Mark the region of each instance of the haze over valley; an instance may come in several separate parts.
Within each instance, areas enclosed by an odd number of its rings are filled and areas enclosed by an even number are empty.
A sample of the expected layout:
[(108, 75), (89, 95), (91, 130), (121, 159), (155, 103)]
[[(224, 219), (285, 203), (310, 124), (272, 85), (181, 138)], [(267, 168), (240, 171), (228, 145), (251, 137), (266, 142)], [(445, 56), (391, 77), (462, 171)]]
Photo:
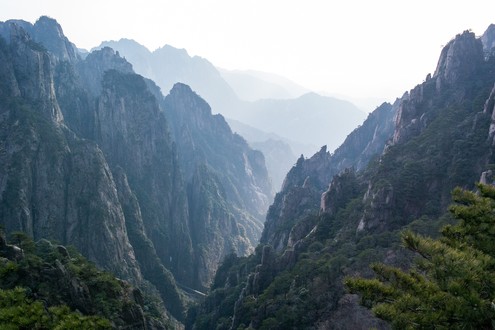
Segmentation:
[[(382, 1), (371, 4), (356, 0), (344, 5), (279, 3), (185, 2), (180, 4), (148, 3), (135, 7), (122, 2), (116, 11), (114, 2), (75, 4), (71, 10), (50, 0), (27, 7), (0, 0), (0, 124), (0, 328), (81, 329), (396, 329), (414, 328), (493, 329), (495, 242), (495, 26), (487, 18), (494, 5), (475, 1), (470, 7), (453, 1), (448, 8), (420, 1), (410, 9)], [(457, 26), (468, 22), (482, 31)], [(404, 46), (407, 39), (417, 55)], [(423, 63), (436, 63), (428, 71)]]

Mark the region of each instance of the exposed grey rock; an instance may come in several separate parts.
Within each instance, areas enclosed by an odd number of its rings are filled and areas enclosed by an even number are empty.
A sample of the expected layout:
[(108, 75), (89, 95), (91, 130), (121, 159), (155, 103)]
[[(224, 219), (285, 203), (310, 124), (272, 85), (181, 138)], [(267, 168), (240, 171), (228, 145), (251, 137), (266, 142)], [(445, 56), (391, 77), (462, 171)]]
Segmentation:
[[(397, 112), (399, 102), (397, 100), (393, 106), (387, 103), (383, 104), (370, 114), (363, 124), (352, 132), (338, 149), (332, 155), (327, 151), (325, 146), (311, 158), (305, 159), (302, 155), (286, 177), (280, 193), (276, 195), (274, 204), (270, 207), (261, 240), (262, 243), (271, 244), (277, 252), (282, 252), (290, 241), (291, 246), (296, 244), (294, 233), (299, 232), (298, 238), (303, 237), (302, 233), (307, 234), (313, 229), (311, 221), (307, 217), (319, 206), (324, 212), (331, 212), (333, 202), (331, 196), (335, 195), (327, 188), (333, 177), (346, 169), (352, 167), (359, 170), (365, 168), (371, 158), (382, 153), (388, 141), (391, 140), (394, 128), (394, 117)], [(301, 231), (301, 227), (306, 229)]]
[(495, 50), (495, 24), (490, 24), (490, 25), (481, 37), (481, 41), (483, 45), (483, 50), (485, 54), (485, 58), (488, 56), (492, 56)]
[(30, 37), (35, 42), (45, 48), (52, 56), (55, 61), (66, 61), (74, 63), (79, 60), (79, 56), (76, 46), (68, 40), (68, 39), (64, 34), (62, 28), (57, 21), (46, 16), (41, 16), (34, 24), (21, 20), (9, 20), (5, 22), (0, 22), (0, 35), (10, 42), (9, 36), (11, 33), (11, 29), (22, 28)]
[(347, 168), (333, 178), (327, 190), (321, 195), (321, 199), (320, 210), (330, 215), (335, 215), (337, 211), (341, 204), (339, 199), (344, 199), (348, 196), (356, 194), (358, 187), (357, 179), (356, 174), (352, 168)]
[(233, 133), (221, 115), (212, 115), (210, 106), (187, 86), (182, 84), (176, 84), (164, 101), (164, 111), (171, 125), (173, 135), (177, 144), (179, 160), (188, 184), (188, 192), (190, 216), (190, 227), (194, 246), (202, 247), (196, 250), (196, 257), (198, 281), (207, 288), (213, 277), (214, 271), (224, 256), (232, 252), (242, 255), (252, 252), (259, 239), (263, 220), (271, 198), (271, 186), (262, 154), (251, 149), (241, 137)]
[[(110, 170), (100, 149), (95, 145), (79, 139), (62, 125), (63, 117), (56, 99), (53, 75), (53, 66), (49, 55), (42, 49), (32, 43), (29, 35), (20, 27), (13, 24), (9, 27), (10, 43), (0, 50), (5, 61), (0, 64), (1, 72), (6, 72), (13, 87), (2, 90), (5, 97), (2, 102), (4, 111), (0, 119), (1, 133), (0, 152), (0, 215), (7, 232), (22, 230), (35, 239), (48, 238), (75, 245), (90, 259), (121, 276), (139, 281), (141, 276), (127, 237), (124, 220)], [(8, 99), (21, 96), (23, 101), (5, 106)]]
[(493, 171), (492, 170), (488, 170), (481, 173), (481, 176), (479, 181), (481, 184), (490, 185), (494, 185), (495, 183), (495, 179), (493, 175)]
[[(114, 174), (119, 198), (121, 204), (124, 212), (129, 240), (135, 251), (136, 258), (139, 264), (144, 277), (150, 281), (157, 289), (161, 296), (165, 298), (164, 303), (165, 307), (177, 318), (182, 320), (184, 306), (179, 295), (175, 280), (172, 274), (163, 265), (158, 256), (153, 243), (146, 234), (146, 230), (143, 221), (139, 202), (136, 196), (130, 188), (125, 172), (122, 168), (117, 166), (114, 170)], [(136, 296), (135, 300), (141, 305), (142, 296), (139, 290), (135, 290), (134, 295)]]
[[(4, 47), (4, 56), (7, 60), (5, 64), (8, 75), (7, 78), (10, 83), (10, 89), (13, 94), (8, 96), (20, 96), (32, 102), (36, 102), (40, 111), (44, 114), (47, 119), (57, 122), (61, 122), (63, 117), (56, 98), (53, 78), (52, 63), (50, 56), (33, 41), (23, 28), (14, 23), (10, 23), (8, 31), (10, 43)], [(15, 79), (12, 75), (9, 67), (13, 68)]]
[[(309, 184), (311, 177), (307, 176), (305, 180), (297, 186), (297, 181), (292, 181), (305, 170), (305, 161), (301, 159), (288, 175), (284, 184), (284, 188), (276, 197), (274, 203), (269, 210), (260, 242), (264, 244), (269, 244), (273, 246), (276, 252), (280, 253), (286, 248), (290, 237), (294, 239), (292, 232), (293, 226), (302, 221), (308, 216), (314, 214), (318, 207), (318, 201), (323, 189), (319, 189), (313, 184)], [(325, 152), (323, 148), (318, 156), (324, 157)], [(295, 183), (289, 186), (289, 182)], [(292, 241), (292, 245), (296, 242)]]
[(41, 16), (35, 23), (32, 29), (31, 35), (35, 41), (41, 44), (60, 61), (77, 62), (79, 58), (76, 46), (68, 40), (68, 39), (64, 34), (62, 28), (57, 21), (46, 16)]
[(492, 145), (495, 145), (495, 86), (494, 86), (489, 96), (484, 105), (483, 113), (490, 115), (491, 115), (491, 122), (488, 134), (488, 138), (490, 142), (491, 141)]
[(220, 179), (229, 199), (237, 205), (245, 208), (256, 217), (262, 219), (268, 207), (271, 197), (271, 187), (264, 161), (263, 155), (258, 151), (252, 150), (242, 137), (232, 133), (229, 126), (221, 115), (212, 115), (210, 106), (187, 86), (182, 84), (176, 84), (169, 95), (165, 99), (165, 112), (171, 123), (173, 133), (180, 152), (179, 156), (184, 168), (186, 179), (191, 179), (197, 164), (206, 163), (219, 173)]
[(357, 228), (357, 231), (361, 231), (365, 229), (370, 229), (378, 227), (382, 228), (386, 225), (387, 219), (390, 219), (393, 209), (394, 188), (390, 182), (384, 180), (374, 183), (370, 183), (367, 191), (363, 198), (363, 200), (369, 205), (369, 209), (365, 210)]
[[(74, 244), (85, 256), (124, 278), (133, 280), (137, 283), (142, 280), (138, 265), (136, 261), (133, 249), (128, 240), (124, 214), (119, 201), (116, 188), (111, 171), (100, 149), (90, 143), (75, 140), (71, 142), (70, 146), (72, 153), (71, 161), (69, 165), (70, 171), (69, 181), (65, 189), (67, 193), (65, 212), (67, 216), (67, 221), (64, 227), (59, 229), (64, 236), (63, 243), (68, 244)], [(47, 234), (41, 230), (37, 233), (40, 237)], [(85, 238), (81, 233), (88, 233)]]
[(108, 47), (102, 49), (91, 53), (84, 60), (77, 65), (78, 72), (84, 84), (94, 96), (98, 95), (101, 91), (102, 86), (101, 85), (105, 73), (109, 70), (116, 70), (125, 73), (133, 73), (132, 65), (123, 58), (119, 56), (119, 53)]
[[(432, 108), (432, 101), (437, 95), (450, 93), (448, 102), (452, 103), (459, 102), (465, 95), (466, 91), (464, 87), (467, 81), (480, 71), (484, 63), (484, 59), (482, 42), (474, 36), (474, 34), (466, 30), (463, 34), (459, 34), (444, 47), (442, 51), (434, 74), (432, 78), (428, 77), (422, 84), (418, 85), (408, 93), (401, 98), (395, 121), (395, 129), (392, 144), (398, 144), (420, 134), (433, 118), (434, 115), (428, 110)], [(437, 105), (443, 100), (437, 100)]]
[(111, 70), (104, 75), (102, 93), (98, 100), (97, 117), (97, 140), (112, 167), (119, 166), (126, 171), (128, 181), (139, 202), (147, 236), (151, 239), (160, 258), (166, 267), (171, 270), (179, 281), (187, 285), (193, 286), (192, 253), (186, 196), (175, 153), (168, 132), (165, 118), (155, 98), (148, 90), (144, 79), (137, 75)]
[(382, 153), (386, 145), (391, 138), (394, 131), (395, 125), (394, 119), (399, 107), (400, 100), (396, 100), (393, 105), (388, 103), (384, 103), (371, 112), (363, 123), (349, 134), (344, 142), (332, 155), (332, 162), (338, 172), (344, 169), (352, 167), (357, 171), (364, 169), (372, 158)]
[(363, 330), (372, 328), (381, 330), (390, 329), (390, 325), (386, 321), (376, 318), (371, 311), (365, 307), (360, 305), (358, 295), (350, 294), (345, 294), (338, 300), (338, 307), (335, 312), (325, 318), (321, 323), (317, 324), (316, 329), (321, 330), (344, 330), (348, 329)]
[(442, 51), (433, 77), (436, 78), (436, 82), (437, 90), (443, 87), (447, 87), (463, 81), (477, 71), (484, 59), (482, 42), (475, 37), (474, 33), (466, 31), (461, 34), (459, 34), (444, 47)]

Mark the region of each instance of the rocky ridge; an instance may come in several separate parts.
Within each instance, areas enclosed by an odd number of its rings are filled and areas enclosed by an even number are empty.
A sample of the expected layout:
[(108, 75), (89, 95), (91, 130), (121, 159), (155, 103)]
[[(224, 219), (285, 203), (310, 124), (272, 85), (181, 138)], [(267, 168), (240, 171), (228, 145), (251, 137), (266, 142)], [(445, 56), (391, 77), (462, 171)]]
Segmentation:
[[(270, 208), (260, 245), (255, 256), (226, 261), (226, 266), (219, 269), (212, 292), (204, 304), (197, 308), (194, 329), (206, 329), (213, 324), (227, 320), (232, 322), (225, 327), (281, 328), (294, 327), (345, 328), (352, 324), (359, 328), (388, 328), (387, 324), (374, 319), (370, 313), (357, 307), (358, 297), (346, 294), (342, 285), (343, 276), (370, 275), (368, 263), (379, 262), (406, 267), (411, 257), (400, 252), (398, 233), (407, 228), (429, 235), (438, 235), (438, 228), (451, 220), (443, 215), (450, 201), (450, 192), (456, 186), (470, 188), (493, 161), (493, 118), (492, 120), (495, 59), (482, 53), (482, 42), (469, 32), (464, 32), (452, 40), (441, 53), (436, 72), (391, 105), (384, 104), (368, 117), (367, 122), (353, 132), (333, 155), (322, 150), (309, 159), (300, 158), (288, 175), (281, 191)], [(232, 309), (214, 302), (220, 298), (237, 301)]]
[[(219, 261), (228, 252), (243, 254), (250, 252), (261, 230), (261, 220), (266, 209), (271, 191), (262, 154), (251, 150), (242, 138), (232, 134), (224, 120), (212, 116), (208, 105), (188, 88), (171, 102), (166, 102), (155, 84), (134, 73), (131, 65), (110, 48), (105, 48), (82, 57), (72, 53), (74, 47), (67, 39), (56, 21), (43, 17), (33, 25), (20, 21), (0, 22), (0, 75), (0, 113), (1, 138), (0, 146), (0, 222), (8, 232), (22, 230), (35, 239), (47, 238), (74, 245), (87, 257), (98, 265), (135, 284), (159, 293), (170, 313), (179, 320), (183, 319), (184, 307), (183, 296), (177, 286), (175, 280), (185, 287), (202, 289), (209, 284)], [(221, 153), (201, 133), (195, 132), (197, 141), (202, 141), (201, 147), (213, 151), (205, 158), (186, 158), (202, 151), (193, 145), (179, 144), (170, 132), (170, 113), (189, 110), (184, 122), (197, 118), (194, 129), (220, 133), (230, 137), (225, 145), (233, 154)], [(202, 237), (203, 216), (209, 214), (215, 222), (219, 213), (225, 221), (212, 236)], [(208, 193), (220, 194), (226, 190), (220, 210), (193, 190), (206, 185)], [(237, 159), (230, 179), (225, 179), (223, 172), (211, 168), (225, 169), (231, 157)], [(185, 102), (179, 98), (198, 100), (186, 107), (173, 108)], [(217, 184), (214, 191), (208, 182), (211, 178)], [(209, 111), (199, 116), (203, 108), (207, 107)], [(196, 170), (207, 167), (206, 172)]]

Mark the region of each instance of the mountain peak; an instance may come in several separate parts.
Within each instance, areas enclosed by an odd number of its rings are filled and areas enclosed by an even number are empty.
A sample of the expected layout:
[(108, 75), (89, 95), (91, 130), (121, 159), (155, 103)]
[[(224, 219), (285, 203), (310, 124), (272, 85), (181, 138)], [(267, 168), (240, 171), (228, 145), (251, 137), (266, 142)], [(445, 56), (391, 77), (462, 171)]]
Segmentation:
[(120, 54), (109, 47), (102, 47), (104, 48), (91, 52), (78, 66), (80, 75), (82, 79), (86, 84), (90, 91), (96, 96), (101, 90), (101, 83), (104, 73), (109, 70), (116, 70), (125, 73), (134, 73), (132, 65), (119, 55)]
[(59, 23), (54, 19), (48, 16), (44, 15), (42, 16), (40, 16), (34, 25), (37, 26), (44, 26), (52, 29), (54, 28), (58, 31), (62, 31), (62, 29)]
[(168, 45), (167, 44), (157, 49), (153, 52), (162, 56), (165, 55), (173, 55), (183, 59), (189, 59), (190, 57), (186, 49), (182, 48), (183, 49), (172, 47), (174, 46)]
[(170, 92), (170, 94), (174, 94), (176, 93), (180, 94), (187, 93), (185, 94), (194, 93), (189, 85), (182, 83), (178, 82), (174, 84), (174, 85)]
[(452, 85), (465, 79), (476, 71), (483, 62), (483, 48), (481, 40), (475, 38), (475, 34), (469, 31), (465, 31), (461, 34), (459, 34), (444, 47), (441, 53), (434, 76), (438, 78), (437, 83), (437, 88), (443, 84)]
[(174, 84), (167, 98), (171, 98), (184, 106), (183, 111), (192, 111), (200, 113), (205, 116), (211, 115), (211, 108), (209, 104), (188, 85), (183, 83), (178, 82)]
[(145, 55), (146, 56), (151, 54), (150, 50), (146, 47), (133, 39), (122, 38), (117, 41), (114, 40), (104, 41), (97, 47), (93, 48), (92, 51), (104, 48), (105, 47), (109, 47), (117, 51), (125, 53), (129, 52), (129, 50), (133, 50), (134, 52), (138, 52), (141, 56)]
[(482, 43), (485, 54), (489, 54), (495, 52), (495, 24), (490, 24), (490, 25), (484, 33), (481, 38)]
[(70, 42), (64, 34), (61, 26), (56, 20), (47, 16), (41, 16), (36, 22), (33, 27), (33, 39), (42, 44), (54, 55), (60, 60), (73, 61), (78, 59), (77, 51), (75, 45)]
[(56, 20), (47, 16), (41, 16), (34, 25), (28, 22), (21, 20), (9, 20), (4, 23), (0, 22), (0, 35), (4, 37), (8, 43), (10, 40), (11, 36), (19, 35), (19, 30), (22, 29), (29, 37), (31, 39), (40, 44), (45, 48), (53, 55), (55, 60), (61, 60), (73, 62), (79, 59), (79, 58), (76, 46), (70, 42), (64, 34), (61, 26)]

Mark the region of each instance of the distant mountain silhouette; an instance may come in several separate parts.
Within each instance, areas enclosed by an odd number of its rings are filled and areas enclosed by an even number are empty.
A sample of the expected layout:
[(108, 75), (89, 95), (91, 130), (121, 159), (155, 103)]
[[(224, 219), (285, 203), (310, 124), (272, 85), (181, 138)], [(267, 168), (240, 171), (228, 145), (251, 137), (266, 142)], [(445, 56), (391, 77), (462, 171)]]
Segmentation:
[(245, 104), (245, 109), (241, 112), (239, 120), (251, 126), (256, 127), (264, 131), (271, 132), (312, 147), (301, 149), (294, 148), (296, 153), (303, 153), (307, 155), (312, 155), (323, 145), (327, 145), (328, 149), (332, 151), (340, 145), (348, 134), (365, 119), (366, 114), (351, 103), (346, 101), (313, 93), (307, 93), (300, 97), (293, 99), (279, 100), (267, 99)]
[(223, 77), (233, 89), (239, 98), (245, 101), (256, 101), (262, 99), (283, 99), (296, 98), (308, 92), (308, 89), (299, 85), (288, 79), (281, 76), (269, 73), (251, 70), (228, 70), (217, 67)]
[(230, 86), (222, 77), (216, 68), (207, 60), (198, 56), (191, 57), (185, 49), (179, 49), (166, 45), (152, 52), (145, 47), (133, 40), (127, 39), (121, 39), (118, 41), (106, 41), (96, 48), (100, 49), (106, 46), (110, 47), (117, 51), (131, 63), (136, 73), (140, 74), (154, 81), (161, 89), (165, 96), (171, 90), (175, 83), (180, 82), (189, 85), (193, 90), (210, 104), (214, 113), (222, 113), (224, 116), (233, 117), (232, 111), (236, 109), (239, 101), (236, 95)]

